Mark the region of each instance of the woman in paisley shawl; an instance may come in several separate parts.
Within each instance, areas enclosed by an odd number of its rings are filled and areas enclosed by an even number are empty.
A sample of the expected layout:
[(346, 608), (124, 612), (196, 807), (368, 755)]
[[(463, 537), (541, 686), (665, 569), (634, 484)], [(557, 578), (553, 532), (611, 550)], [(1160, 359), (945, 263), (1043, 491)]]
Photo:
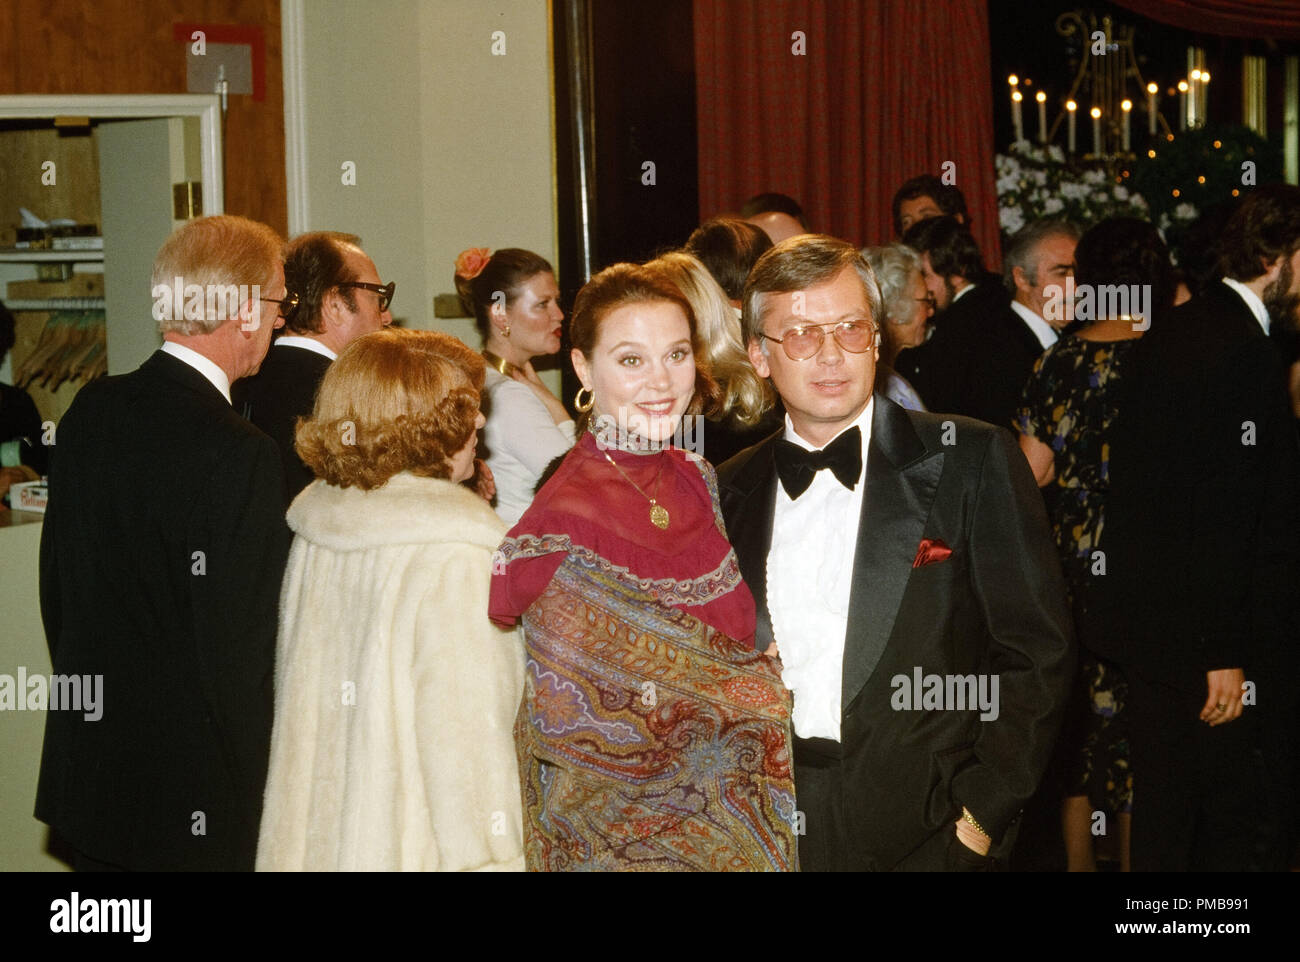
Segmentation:
[[(1117, 823), (1121, 871), (1128, 871), (1134, 777), (1129, 765), (1128, 724), (1124, 709), (1129, 686), (1118, 666), (1092, 652), (1084, 627), (1090, 578), (1105, 571), (1096, 567), (1096, 555), (1103, 545), (1106, 498), (1109, 487), (1109, 440), (1118, 409), (1114, 399), (1137, 339), (1148, 325), (1128, 315), (1112, 316), (1100, 309), (1087, 326), (1055, 343), (1037, 360), (1018, 413), (1019, 441), (1040, 486), (1058, 489), (1052, 512), (1053, 530), (1079, 634), (1080, 674), (1053, 763), (1063, 782), (1062, 824), (1069, 871), (1095, 871), (1093, 812), (1104, 811)], [(1168, 251), (1153, 225), (1133, 218), (1113, 218), (1095, 225), (1082, 236), (1075, 252), (1077, 289), (1099, 291), (1105, 285), (1145, 285), (1151, 293), (1147, 308), (1158, 315), (1172, 307), (1175, 283)]]
[(690, 304), (654, 265), (617, 264), (595, 276), (577, 296), (571, 325), (572, 361), (583, 386), (575, 403), (587, 417), (578, 442), (501, 545), (495, 560), (489, 613), (501, 626), (523, 621), (527, 658), (525, 692), (515, 730), (523, 795), (526, 861), (529, 870), (792, 870), (796, 867), (794, 790), (790, 766), (789, 701), (775, 659), (752, 649), (756, 610), (722, 526), (714, 470), (701, 458), (672, 445), (673, 438), (700, 436), (680, 430), (683, 418), (712, 403), (717, 393), (706, 370), (694, 363), (700, 347)]

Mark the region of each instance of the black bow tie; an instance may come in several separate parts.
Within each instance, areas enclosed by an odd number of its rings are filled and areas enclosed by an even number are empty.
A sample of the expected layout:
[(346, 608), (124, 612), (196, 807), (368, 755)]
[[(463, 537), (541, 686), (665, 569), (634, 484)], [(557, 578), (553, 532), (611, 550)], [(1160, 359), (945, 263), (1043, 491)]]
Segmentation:
[(789, 497), (796, 500), (810, 486), (817, 472), (828, 467), (840, 483), (850, 490), (855, 488), (862, 466), (860, 429), (856, 426), (843, 433), (821, 451), (810, 451), (792, 442), (782, 439), (777, 442), (774, 454), (778, 476)]

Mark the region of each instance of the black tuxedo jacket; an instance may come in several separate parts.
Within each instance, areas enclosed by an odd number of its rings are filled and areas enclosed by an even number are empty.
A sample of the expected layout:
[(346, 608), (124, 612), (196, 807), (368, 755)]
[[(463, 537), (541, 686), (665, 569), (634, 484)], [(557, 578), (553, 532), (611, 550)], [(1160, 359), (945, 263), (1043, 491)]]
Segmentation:
[(275, 441), (280, 453), (285, 482), (284, 503), (286, 509), (300, 491), (314, 480), (314, 474), (299, 458), (294, 448), (296, 419), (311, 415), (317, 389), (331, 362), (329, 358), (314, 351), (290, 345), (280, 346), (272, 344), (258, 374), (237, 381), (232, 390), (234, 408)]
[(1284, 386), (1281, 358), (1241, 296), (1222, 283), (1213, 283), (1201, 296), (1156, 319), (1136, 346), (1117, 394), (1117, 416), (1110, 444), (1110, 489), (1099, 547), (1106, 553), (1106, 574), (1090, 585), (1090, 612), (1083, 629), (1090, 645), (1103, 655), (1138, 670), (1153, 681), (1204, 696), (1208, 670), (1241, 667), (1253, 681), (1262, 670), (1292, 678), (1287, 662), (1296, 645), (1297, 587), (1300, 582), (1300, 459)]
[(94, 381), (80, 391), (58, 427), (41, 548), (41, 609), (55, 674), (102, 675), (102, 717), (87, 721), (79, 711), (48, 711), (35, 812), (79, 851), (95, 859), (139, 870), (252, 870), (269, 750), (278, 594), (290, 541), (283, 514), (280, 460), (272, 440), (246, 422), (199, 372), (160, 350), (133, 373)]
[[(972, 333), (984, 330), (993, 318), (1004, 318), (1009, 312), (1009, 295), (996, 277), (985, 278), (934, 318), (934, 332), (924, 344), (900, 351), (894, 368), (912, 384), (930, 412), (956, 413), (988, 420), (973, 411), (978, 408), (982, 413), (987, 406), (973, 402), (969, 395), (977, 386), (970, 382), (972, 360), (964, 353), (969, 350)], [(1017, 392), (1023, 387), (1025, 378), (1021, 377)], [(1002, 333), (1011, 329), (1002, 323)]]
[[(1001, 838), (1037, 787), (1055, 740), (1073, 668), (1073, 641), (1061, 573), (1042, 504), (1027, 465), (1009, 433), (974, 421), (908, 412), (879, 394), (875, 400), (844, 650), (841, 743), (845, 837), (833, 843), (847, 868), (889, 869), (939, 831), (950, 831), (964, 804), (995, 840)], [(766, 567), (778, 483), (772, 451), (780, 433), (732, 458), (720, 471), (722, 511), (742, 572), (758, 603), (757, 648), (774, 640), (767, 605)], [(917, 666), (926, 675), (998, 674), (1000, 710), (996, 720), (981, 721), (976, 711), (894, 710), (895, 676), (911, 679)], [(941, 539), (953, 553), (944, 561), (913, 568), (922, 538)]]

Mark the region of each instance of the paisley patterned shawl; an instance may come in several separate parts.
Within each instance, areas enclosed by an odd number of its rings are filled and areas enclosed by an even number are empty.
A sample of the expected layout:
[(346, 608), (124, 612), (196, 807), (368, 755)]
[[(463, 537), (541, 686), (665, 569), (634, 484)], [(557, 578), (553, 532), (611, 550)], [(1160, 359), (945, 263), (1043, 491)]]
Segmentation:
[(529, 870), (795, 870), (795, 799), (791, 768), (789, 700), (775, 661), (710, 627), (690, 613), (661, 601), (653, 586), (639, 586), (597, 559), (570, 553), (540, 597), (524, 613), (527, 659), (525, 694), (516, 725), (524, 808), (526, 857)]

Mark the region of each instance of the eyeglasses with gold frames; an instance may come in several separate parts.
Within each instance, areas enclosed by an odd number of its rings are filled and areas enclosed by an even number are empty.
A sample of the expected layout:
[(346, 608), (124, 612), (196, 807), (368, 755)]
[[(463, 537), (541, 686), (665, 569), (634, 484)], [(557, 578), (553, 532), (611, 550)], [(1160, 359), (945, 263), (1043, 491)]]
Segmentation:
[(759, 332), (759, 337), (781, 344), (788, 358), (795, 361), (807, 359), (819, 353), (825, 341), (826, 328), (830, 328), (835, 343), (846, 352), (857, 354), (865, 353), (874, 346), (878, 328), (874, 323), (866, 320), (854, 320), (820, 325), (804, 324), (787, 329), (782, 337), (778, 338)]

